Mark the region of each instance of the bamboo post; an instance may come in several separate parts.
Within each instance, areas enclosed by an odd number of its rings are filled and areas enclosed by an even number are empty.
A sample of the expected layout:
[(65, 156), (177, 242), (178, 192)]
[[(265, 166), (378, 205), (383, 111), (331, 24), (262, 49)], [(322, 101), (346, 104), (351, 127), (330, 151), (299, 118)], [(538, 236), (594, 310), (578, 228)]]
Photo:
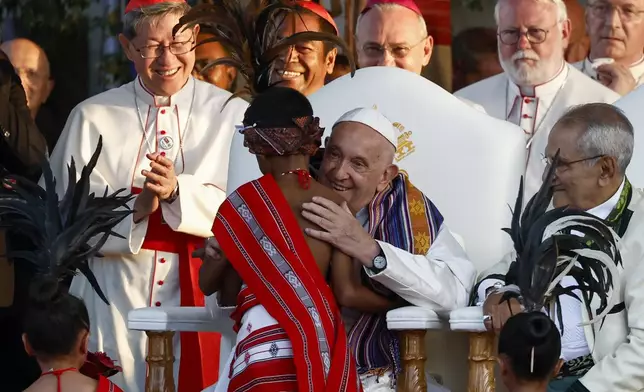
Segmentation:
[(173, 343), (174, 331), (146, 331), (148, 338), (148, 355), (146, 359), (148, 366), (145, 389), (146, 392), (175, 392), (175, 386), (173, 372), (174, 359), (173, 348)]
[(426, 330), (405, 330), (400, 332), (400, 344), (402, 368), (401, 372), (397, 380), (397, 392), (427, 392), (427, 384), (425, 376), (425, 364), (427, 359), (425, 349), (425, 340)]

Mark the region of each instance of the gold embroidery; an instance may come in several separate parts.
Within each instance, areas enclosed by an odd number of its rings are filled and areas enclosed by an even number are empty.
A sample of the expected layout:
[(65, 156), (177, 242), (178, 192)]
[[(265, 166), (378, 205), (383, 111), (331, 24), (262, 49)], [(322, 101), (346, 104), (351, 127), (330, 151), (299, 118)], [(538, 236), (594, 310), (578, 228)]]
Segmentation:
[(409, 204), (409, 210), (411, 214), (416, 215), (421, 215), (425, 214), (425, 209), (424, 202), (421, 200), (411, 200)]
[(398, 123), (394, 123), (394, 126), (399, 129), (402, 133), (398, 136), (396, 152), (395, 160), (398, 162), (411, 154), (415, 151), (415, 147), (412, 140), (410, 138), (413, 132), (409, 131), (404, 132), (404, 127)]
[(430, 245), (430, 239), (427, 233), (425, 232), (417, 232), (414, 236), (414, 247), (417, 254), (425, 254), (428, 252)]
[(408, 209), (410, 216), (410, 229), (413, 234), (414, 244), (413, 254), (426, 254), (431, 246), (431, 228), (426, 218), (426, 210), (424, 202), (424, 198), (422, 192), (412, 184), (408, 179), (405, 172), (401, 170), (401, 172), (405, 173), (406, 179), (405, 183), (408, 201)]

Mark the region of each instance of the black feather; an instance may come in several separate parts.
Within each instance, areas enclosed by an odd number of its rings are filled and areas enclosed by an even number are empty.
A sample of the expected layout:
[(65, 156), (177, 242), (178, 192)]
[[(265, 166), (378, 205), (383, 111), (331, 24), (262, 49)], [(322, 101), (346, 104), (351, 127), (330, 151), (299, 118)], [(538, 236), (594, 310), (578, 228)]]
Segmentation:
[(0, 196), (0, 226), (9, 228), (14, 232), (27, 234), (33, 242), (33, 250), (10, 250), (7, 255), (12, 260), (19, 260), (33, 264), (39, 274), (49, 276), (61, 280), (80, 271), (84, 274), (98, 295), (105, 303), (109, 304), (88, 264), (88, 260), (98, 255), (99, 250), (113, 233), (112, 229), (120, 222), (132, 213), (128, 204), (134, 197), (130, 194), (124, 194), (122, 189), (107, 196), (107, 188), (102, 198), (90, 191), (90, 175), (96, 164), (102, 148), (102, 137), (99, 137), (97, 148), (87, 165), (82, 169), (80, 177), (77, 181), (74, 159), (68, 167), (68, 178), (69, 182), (60, 200), (56, 192), (56, 181), (48, 161), (43, 164), (43, 178), (45, 189), (24, 178), (5, 174), (1, 181)]
[[(562, 317), (559, 296), (568, 295), (579, 300), (576, 290), (583, 292), (589, 301), (597, 295), (600, 300), (599, 314), (606, 310), (610, 302), (610, 295), (619, 283), (615, 267), (622, 262), (618, 249), (616, 234), (600, 219), (581, 210), (568, 207), (562, 207), (548, 210), (553, 196), (552, 182), (559, 160), (558, 151), (540, 189), (528, 202), (521, 214), (521, 208), (523, 201), (523, 180), (522, 178), (511, 222), (511, 227), (503, 229), (512, 238), (517, 256), (513, 267), (506, 276), (506, 283), (518, 286), (520, 293), (520, 300), (527, 311), (537, 311), (555, 306), (555, 313), (560, 322)], [(561, 285), (562, 276), (572, 276), (576, 281), (576, 285), (567, 287)], [(607, 255), (611, 263), (605, 263), (601, 260)], [(501, 301), (509, 300), (510, 296), (503, 296)]]

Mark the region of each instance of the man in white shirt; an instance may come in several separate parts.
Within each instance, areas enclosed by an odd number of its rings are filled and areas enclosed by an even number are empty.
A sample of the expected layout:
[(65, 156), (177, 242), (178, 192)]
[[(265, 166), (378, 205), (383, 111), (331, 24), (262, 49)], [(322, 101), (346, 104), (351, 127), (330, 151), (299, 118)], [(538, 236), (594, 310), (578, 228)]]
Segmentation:
[[(617, 266), (620, 273), (621, 286), (615, 306), (603, 321), (592, 325), (580, 325), (589, 319), (589, 312), (595, 315), (599, 304), (594, 300), (588, 300), (576, 290), (583, 302), (566, 295), (560, 297), (563, 318), (562, 355), (565, 363), (557, 377), (549, 386), (549, 391), (590, 391), (594, 392), (637, 391), (644, 389), (644, 290), (644, 267), (642, 251), (644, 202), (642, 191), (632, 187), (625, 174), (633, 152), (633, 126), (621, 111), (610, 105), (598, 103), (575, 107), (563, 116), (551, 131), (545, 153), (547, 163), (560, 150), (561, 166), (555, 171), (553, 207), (573, 206), (605, 220), (621, 239), (622, 265)], [(491, 317), (485, 322), (488, 329), (498, 331), (511, 315), (522, 310), (517, 300), (499, 304), (506, 272), (516, 255), (512, 255), (482, 274), (483, 278), (476, 289), (478, 297), (483, 303), (483, 313)], [(577, 285), (574, 278), (566, 276), (562, 282), (563, 287)]]
[[(112, 379), (123, 389), (132, 392), (143, 392), (146, 378), (147, 339), (144, 333), (127, 330), (127, 313), (135, 308), (170, 306), (204, 306), (204, 300), (195, 275), (201, 263), (190, 257), (193, 248), (203, 243), (203, 238), (211, 236), (212, 222), (219, 206), (225, 198), (229, 151), (235, 125), (240, 122), (248, 104), (240, 99), (229, 100), (231, 93), (191, 77), (195, 59), (194, 47), (199, 28), (181, 30), (173, 35), (173, 28), (190, 8), (184, 0), (133, 0), (128, 3), (124, 20), (124, 32), (119, 37), (125, 53), (139, 73), (135, 81), (85, 100), (73, 110), (51, 158), (51, 166), (58, 181), (57, 190), (62, 195), (69, 179), (68, 165), (73, 157), (77, 170), (87, 163), (101, 134), (103, 142), (103, 151), (91, 175), (92, 190), (98, 194), (124, 189), (137, 195), (133, 202), (134, 216), (121, 222), (114, 230), (119, 236), (113, 236), (100, 248), (104, 257), (90, 260), (89, 265), (111, 305), (104, 304), (83, 276), (75, 276), (69, 292), (85, 300), (91, 320), (90, 349), (107, 352), (124, 370)], [(214, 382), (218, 374), (218, 364), (211, 356), (219, 352), (219, 339), (213, 334), (180, 333), (175, 335), (174, 346), (175, 357), (174, 376), (180, 391), (197, 391)]]
[(576, 63), (573, 65), (587, 75), (620, 94), (625, 95), (638, 86), (644, 84), (644, 0), (590, 0), (586, 6), (586, 18), (587, 30), (590, 40), (590, 53), (585, 60)]
[(525, 133), (526, 147), (529, 151), (526, 164), (525, 197), (530, 198), (539, 188), (544, 167), (542, 154), (546, 146), (550, 130), (559, 117), (571, 106), (591, 102), (613, 102), (619, 98), (618, 94), (605, 87), (595, 83), (573, 67), (564, 62), (564, 50), (569, 40), (571, 28), (563, 0), (499, 0), (495, 8), (495, 17), (497, 24), (499, 57), (504, 73), (481, 81), (456, 92), (456, 96), (468, 99), (483, 106), (488, 115), (519, 125)]

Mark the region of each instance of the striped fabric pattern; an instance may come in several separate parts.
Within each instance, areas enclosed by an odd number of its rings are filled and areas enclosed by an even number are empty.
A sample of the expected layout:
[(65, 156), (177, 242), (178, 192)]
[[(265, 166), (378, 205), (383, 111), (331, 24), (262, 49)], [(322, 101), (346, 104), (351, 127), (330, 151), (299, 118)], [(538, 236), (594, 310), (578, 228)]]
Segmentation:
[[(418, 189), (411, 184), (406, 173), (401, 172), (392, 181), (388, 187), (378, 194), (369, 205), (369, 232), (376, 239), (387, 243), (416, 255), (426, 255), (443, 223), (444, 219), (434, 204)], [(400, 355), (398, 337), (386, 327), (386, 313), (380, 314), (362, 314), (349, 333), (349, 343), (357, 362), (359, 374), (392, 368), (395, 376), (399, 370)], [(369, 286), (375, 291), (386, 296), (395, 297), (395, 294), (380, 284), (363, 275), (363, 283)]]

